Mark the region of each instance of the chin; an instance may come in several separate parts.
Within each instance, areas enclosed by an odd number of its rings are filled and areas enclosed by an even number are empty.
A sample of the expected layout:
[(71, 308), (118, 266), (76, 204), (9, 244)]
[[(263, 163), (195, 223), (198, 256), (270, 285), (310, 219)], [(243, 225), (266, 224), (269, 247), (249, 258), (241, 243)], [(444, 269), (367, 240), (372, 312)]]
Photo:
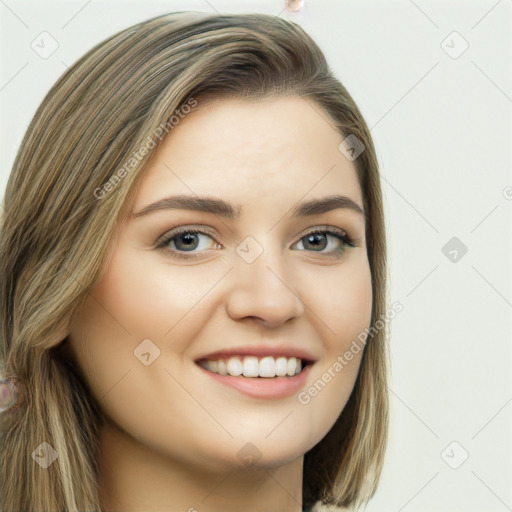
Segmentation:
[(213, 471), (254, 470), (263, 470), (274, 469), (291, 463), (304, 455), (305, 452), (316, 443), (292, 443), (293, 439), (290, 439), (290, 444), (284, 446), (282, 442), (276, 443), (265, 438), (251, 440), (251, 436), (244, 436), (244, 439), (236, 438), (227, 443), (223, 443), (222, 446), (217, 445), (215, 451), (211, 450), (211, 444), (207, 451), (200, 457), (201, 468)]

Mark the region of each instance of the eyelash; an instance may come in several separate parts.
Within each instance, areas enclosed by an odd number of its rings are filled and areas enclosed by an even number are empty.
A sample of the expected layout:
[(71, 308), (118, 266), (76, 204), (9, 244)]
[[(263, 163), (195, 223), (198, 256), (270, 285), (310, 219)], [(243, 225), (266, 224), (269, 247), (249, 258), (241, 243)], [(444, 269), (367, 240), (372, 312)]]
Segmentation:
[[(155, 249), (171, 253), (174, 258), (191, 260), (200, 256), (197, 254), (191, 255), (187, 255), (181, 251), (175, 250), (168, 247), (169, 242), (183, 234), (204, 234), (216, 241), (211, 233), (195, 228), (184, 228), (177, 228), (170, 233), (163, 236), (155, 243)], [(323, 235), (331, 235), (343, 242), (342, 247), (328, 253), (319, 252), (319, 254), (331, 254), (341, 255), (347, 247), (356, 247), (359, 245), (354, 241), (341, 229), (333, 227), (320, 227), (302, 235), (296, 243), (309, 236), (318, 234)], [(309, 251), (305, 251), (314, 253), (318, 251)]]

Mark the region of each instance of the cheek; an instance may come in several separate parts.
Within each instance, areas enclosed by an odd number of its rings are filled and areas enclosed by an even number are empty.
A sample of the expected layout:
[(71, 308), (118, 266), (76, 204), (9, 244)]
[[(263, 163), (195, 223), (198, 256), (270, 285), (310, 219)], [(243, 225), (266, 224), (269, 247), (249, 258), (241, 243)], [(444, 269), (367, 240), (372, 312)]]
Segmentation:
[(338, 269), (322, 275), (317, 275), (310, 278), (309, 286), (304, 285), (308, 291), (305, 296), (310, 303), (310, 307), (314, 315), (310, 318), (316, 317), (315, 323), (319, 331), (324, 333), (325, 348), (330, 352), (340, 351), (370, 325), (373, 300), (371, 271), (367, 259), (361, 259), (350, 265), (342, 266)]
[(330, 429), (345, 406), (357, 378), (365, 345), (363, 335), (370, 326), (372, 306), (372, 282), (370, 269), (367, 261), (362, 261), (355, 265), (344, 268), (330, 278), (326, 293), (317, 296), (317, 304), (323, 304), (322, 314), (318, 314), (319, 320), (315, 323), (323, 334), (325, 354), (309, 385), (297, 398), (302, 407), (309, 411), (309, 415), (316, 424), (316, 429), (325, 433)]
[(343, 277), (343, 283), (339, 285), (339, 292), (331, 300), (332, 322), (334, 333), (331, 344), (327, 344), (328, 354), (326, 361), (328, 370), (331, 375), (342, 375), (342, 378), (332, 378), (341, 389), (343, 395), (350, 391), (356, 379), (361, 359), (365, 346), (365, 334), (370, 326), (373, 300), (371, 271), (367, 262), (361, 262), (356, 271), (351, 272)]
[(339, 341), (342, 347), (349, 341), (357, 338), (370, 325), (373, 301), (372, 282), (371, 273), (368, 265), (361, 265), (360, 271), (349, 274), (344, 280), (341, 291), (338, 295), (338, 300), (333, 299), (332, 303), (337, 312), (338, 318), (335, 324), (335, 330), (339, 335)]
[(79, 315), (80, 320), (73, 324), (69, 340), (76, 358), (85, 373), (96, 396), (100, 397), (128, 372), (132, 383), (141, 377), (140, 388), (144, 388), (149, 381), (147, 368), (138, 362), (134, 353), (144, 340), (150, 339), (155, 345), (150, 345), (156, 357), (151, 366), (153, 373), (171, 359), (181, 357), (189, 341), (201, 327), (201, 322), (205, 321), (201, 301), (211, 287), (211, 276), (207, 275), (207, 269), (202, 269), (198, 266), (180, 269), (155, 263), (154, 258), (146, 257), (139, 251), (125, 250), (115, 252), (101, 279), (92, 291)]
[(207, 270), (197, 266), (179, 268), (171, 265), (167, 266), (150, 254), (143, 254), (139, 251), (126, 250), (115, 255), (109, 268), (93, 293), (98, 300), (117, 322), (123, 326), (135, 339), (153, 338), (163, 340), (174, 327), (194, 308), (198, 309), (200, 299), (206, 295), (211, 285), (211, 279), (208, 275)]

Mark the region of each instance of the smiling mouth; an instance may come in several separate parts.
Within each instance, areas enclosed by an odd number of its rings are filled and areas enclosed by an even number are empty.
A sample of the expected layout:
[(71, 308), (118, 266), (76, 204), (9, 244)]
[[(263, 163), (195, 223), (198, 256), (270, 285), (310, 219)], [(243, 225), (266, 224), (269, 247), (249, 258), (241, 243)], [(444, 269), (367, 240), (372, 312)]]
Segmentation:
[(202, 359), (196, 362), (201, 367), (211, 372), (216, 374), (236, 377), (257, 378), (292, 377), (302, 372), (305, 368), (314, 362), (292, 357), (286, 357), (282, 356), (278, 357), (268, 356), (263, 357), (249, 356), (232, 356), (213, 360), (207, 359)]

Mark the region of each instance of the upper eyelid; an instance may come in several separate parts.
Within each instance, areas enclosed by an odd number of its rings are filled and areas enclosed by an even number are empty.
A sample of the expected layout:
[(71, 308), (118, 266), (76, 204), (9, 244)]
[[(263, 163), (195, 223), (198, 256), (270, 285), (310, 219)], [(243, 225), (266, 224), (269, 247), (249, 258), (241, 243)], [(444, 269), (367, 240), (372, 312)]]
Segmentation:
[[(187, 225), (180, 226), (177, 226), (168, 231), (158, 238), (154, 245), (157, 246), (164, 244), (171, 240), (182, 232), (195, 231), (200, 232), (197, 234), (202, 234), (210, 236), (215, 242), (219, 243), (217, 235), (208, 228), (203, 226)], [(324, 225), (320, 224), (312, 227), (306, 228), (300, 233), (294, 243), (301, 240), (305, 236), (313, 232), (318, 231), (339, 230), (346, 236), (348, 240), (355, 245), (359, 245), (360, 242), (358, 236), (354, 237), (349, 234), (346, 229), (339, 227), (340, 226)], [(332, 233), (335, 235), (340, 235), (337, 233)]]
[[(199, 234), (205, 234), (215, 238), (218, 236), (214, 230), (210, 228), (201, 226), (189, 225), (184, 225), (180, 226), (177, 226), (165, 232), (159, 239), (164, 239), (170, 236), (174, 236), (180, 232), (195, 231), (199, 232)], [(319, 224), (302, 230), (298, 236), (299, 238), (304, 236), (311, 232), (325, 230), (337, 230), (341, 231), (350, 238), (349, 232), (344, 228), (337, 226), (325, 224)]]

